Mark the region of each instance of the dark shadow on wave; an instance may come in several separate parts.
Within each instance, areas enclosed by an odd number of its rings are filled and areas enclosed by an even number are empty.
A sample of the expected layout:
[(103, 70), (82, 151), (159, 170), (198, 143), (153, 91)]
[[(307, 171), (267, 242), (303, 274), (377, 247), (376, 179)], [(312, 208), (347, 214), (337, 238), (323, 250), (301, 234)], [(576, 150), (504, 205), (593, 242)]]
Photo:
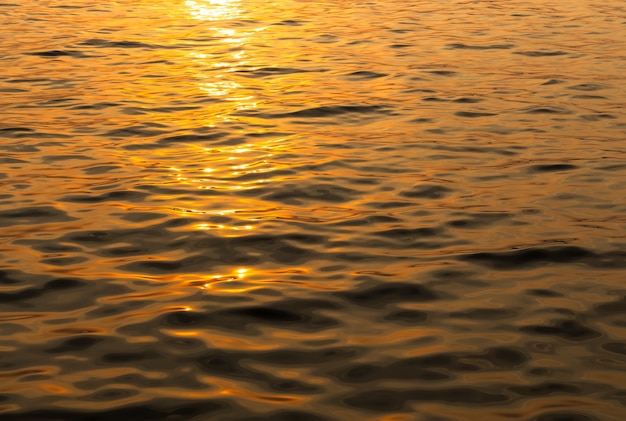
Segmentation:
[(547, 247), (543, 248), (537, 247), (507, 252), (485, 252), (463, 255), (457, 258), (460, 260), (487, 266), (495, 269), (504, 270), (516, 270), (534, 267), (538, 265), (549, 264), (565, 264), (578, 263), (597, 268), (616, 269), (626, 268), (626, 252), (618, 251), (600, 253), (596, 253), (581, 247), (573, 246), (558, 246), (556, 247)]
[(2, 414), (1, 419), (5, 421), (123, 421), (128, 420), (155, 421), (159, 420), (176, 421), (186, 421), (194, 419), (218, 419), (212, 417), (220, 413), (225, 416), (225, 412), (233, 407), (232, 403), (222, 400), (206, 400), (194, 402), (169, 402), (165, 399), (157, 403), (130, 406), (96, 412), (75, 410), (42, 410)]

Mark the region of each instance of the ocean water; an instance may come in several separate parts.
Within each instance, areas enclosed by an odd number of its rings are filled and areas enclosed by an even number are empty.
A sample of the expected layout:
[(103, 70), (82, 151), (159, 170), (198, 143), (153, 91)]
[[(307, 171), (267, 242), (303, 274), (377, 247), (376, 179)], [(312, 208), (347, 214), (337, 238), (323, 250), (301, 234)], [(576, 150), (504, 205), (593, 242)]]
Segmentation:
[(200, 421), (455, 421), (459, 420), (620, 421), (626, 418), (626, 4), (622, 1), (303, 0), (9, 0), (0, 4), (0, 420), (7, 421), (195, 420)]

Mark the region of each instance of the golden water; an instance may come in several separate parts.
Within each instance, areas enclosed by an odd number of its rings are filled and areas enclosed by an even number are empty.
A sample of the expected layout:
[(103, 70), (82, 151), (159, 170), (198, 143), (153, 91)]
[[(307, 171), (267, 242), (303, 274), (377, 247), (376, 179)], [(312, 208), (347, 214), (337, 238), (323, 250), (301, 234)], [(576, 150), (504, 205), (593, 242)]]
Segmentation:
[(626, 4), (620, 1), (464, 1), (120, 0), (115, 2), (21, 0), (0, 5), (0, 420), (382, 420), (623, 420), (626, 413), (625, 275), (626, 271)]

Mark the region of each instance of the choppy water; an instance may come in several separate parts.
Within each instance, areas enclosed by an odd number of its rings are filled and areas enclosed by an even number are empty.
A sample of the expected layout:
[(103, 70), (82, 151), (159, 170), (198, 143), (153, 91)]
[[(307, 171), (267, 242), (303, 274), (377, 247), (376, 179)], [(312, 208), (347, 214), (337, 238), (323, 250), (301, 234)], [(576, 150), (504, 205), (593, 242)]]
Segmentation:
[(457, 1), (134, 0), (104, 1), (22, 0), (0, 4), (0, 409), (2, 421), (79, 420), (380, 420), (623, 420), (626, 416), (626, 4), (622, 1)]

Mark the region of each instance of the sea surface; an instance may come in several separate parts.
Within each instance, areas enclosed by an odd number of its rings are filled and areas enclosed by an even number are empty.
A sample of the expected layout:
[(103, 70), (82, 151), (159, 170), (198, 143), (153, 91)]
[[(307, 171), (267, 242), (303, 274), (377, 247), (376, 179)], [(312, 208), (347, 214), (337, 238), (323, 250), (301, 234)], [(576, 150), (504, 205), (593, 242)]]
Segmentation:
[(501, 421), (623, 421), (626, 417), (626, 3), (622, 0), (422, 0), (116, 0), (6, 0), (0, 6), (0, 421)]

